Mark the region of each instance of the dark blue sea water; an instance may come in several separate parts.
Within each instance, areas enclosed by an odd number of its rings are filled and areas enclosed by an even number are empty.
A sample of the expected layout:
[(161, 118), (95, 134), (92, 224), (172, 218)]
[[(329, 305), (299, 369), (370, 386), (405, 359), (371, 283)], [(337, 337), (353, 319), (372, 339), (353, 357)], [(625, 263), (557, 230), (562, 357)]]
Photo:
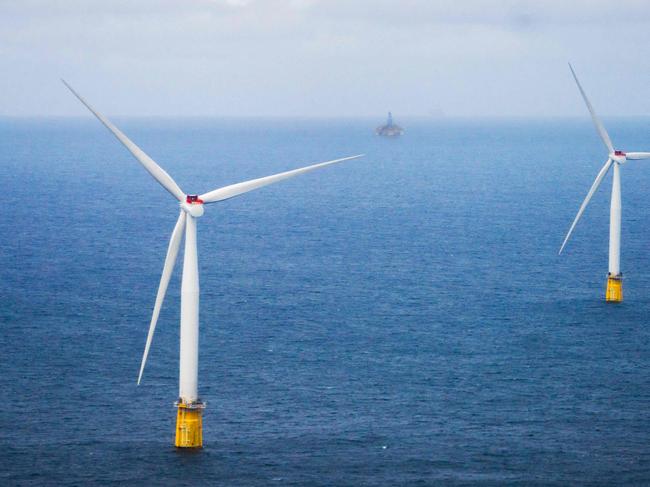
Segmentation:
[[(198, 227), (201, 282), (200, 392), (209, 405), (204, 416), (204, 451), (193, 453), (173, 449), (177, 381), (180, 268), (174, 273), (141, 387), (135, 383), (168, 239), (178, 214), (176, 204), (95, 119), (0, 120), (0, 186), (4, 202), (0, 222), (0, 392), (0, 480), (3, 485), (549, 485), (650, 485), (650, 166), (645, 162), (631, 162), (622, 169), (624, 304), (605, 304), (610, 178), (593, 199), (563, 257), (556, 252), (606, 154), (587, 117), (575, 120), (402, 121), (408, 131), (402, 139), (386, 140), (373, 136), (373, 120), (118, 120), (118, 125), (174, 176), (184, 191), (200, 193), (223, 185), (364, 151), (368, 157), (275, 185), (208, 208)], [(650, 120), (605, 120), (617, 147), (636, 150), (650, 149)]]

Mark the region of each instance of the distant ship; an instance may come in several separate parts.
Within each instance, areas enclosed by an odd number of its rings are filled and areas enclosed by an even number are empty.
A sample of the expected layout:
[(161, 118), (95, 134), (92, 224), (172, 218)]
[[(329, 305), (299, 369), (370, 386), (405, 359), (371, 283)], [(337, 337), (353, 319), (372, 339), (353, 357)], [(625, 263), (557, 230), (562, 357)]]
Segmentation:
[(387, 124), (377, 127), (375, 131), (377, 135), (391, 137), (399, 136), (403, 134), (404, 130), (402, 127), (393, 123), (392, 113), (390, 111), (388, 114)]

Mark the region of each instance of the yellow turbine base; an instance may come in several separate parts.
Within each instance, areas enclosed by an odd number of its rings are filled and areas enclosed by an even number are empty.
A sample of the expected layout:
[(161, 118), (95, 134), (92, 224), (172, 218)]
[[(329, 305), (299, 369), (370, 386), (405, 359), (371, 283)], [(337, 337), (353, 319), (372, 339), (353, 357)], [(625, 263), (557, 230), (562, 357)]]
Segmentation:
[(620, 275), (614, 276), (608, 275), (606, 294), (606, 302), (622, 302), (623, 300), (622, 277), (621, 273)]
[(176, 448), (202, 448), (203, 444), (202, 439), (202, 413), (203, 405), (197, 406), (178, 402), (175, 444)]

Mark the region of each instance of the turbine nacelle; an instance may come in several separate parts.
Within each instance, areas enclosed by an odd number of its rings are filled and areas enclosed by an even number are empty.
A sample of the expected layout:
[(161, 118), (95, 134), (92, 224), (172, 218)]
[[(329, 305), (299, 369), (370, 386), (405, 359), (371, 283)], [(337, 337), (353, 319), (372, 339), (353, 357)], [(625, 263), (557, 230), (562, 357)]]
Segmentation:
[(625, 163), (627, 161), (626, 154), (625, 152), (619, 150), (615, 150), (614, 152), (609, 155), (610, 159), (615, 162), (621, 164)]
[(201, 217), (204, 213), (203, 200), (200, 199), (198, 195), (187, 195), (186, 200), (180, 203), (181, 209), (191, 216), (195, 218)]

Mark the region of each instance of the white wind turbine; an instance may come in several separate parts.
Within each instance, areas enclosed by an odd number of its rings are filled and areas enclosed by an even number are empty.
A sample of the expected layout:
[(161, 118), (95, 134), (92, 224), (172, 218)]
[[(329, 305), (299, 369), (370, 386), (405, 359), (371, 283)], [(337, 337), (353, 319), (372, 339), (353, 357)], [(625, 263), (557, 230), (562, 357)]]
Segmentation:
[(65, 85), (104, 125), (131, 153), (160, 184), (180, 202), (180, 214), (172, 233), (156, 298), (138, 378), (138, 384), (140, 383), (159, 315), (184, 233), (185, 241), (181, 290), (180, 336), (179, 393), (175, 446), (180, 447), (202, 447), (202, 410), (204, 406), (198, 394), (199, 285), (197, 254), (196, 221), (204, 212), (204, 204), (219, 202), (285, 179), (331, 165), (364, 156), (358, 155), (334, 160), (222, 187), (200, 195), (186, 195), (167, 172), (163, 169), (106, 118), (87, 103), (72, 87), (62, 80)]
[(620, 150), (615, 150), (608, 134), (595, 112), (583, 89), (571, 64), (568, 64), (570, 68), (579, 90), (591, 115), (593, 122), (600, 137), (608, 150), (608, 158), (598, 174), (580, 208), (569, 230), (559, 251), (561, 254), (577, 223), (593, 195), (612, 166), (613, 166), (613, 176), (610, 211), (609, 254), (609, 261), (608, 278), (606, 292), (606, 301), (619, 302), (623, 300), (622, 283), (622, 274), (620, 270), (620, 245), (621, 223), (621, 197), (620, 166), (628, 160), (650, 159), (650, 152), (624, 152)]

